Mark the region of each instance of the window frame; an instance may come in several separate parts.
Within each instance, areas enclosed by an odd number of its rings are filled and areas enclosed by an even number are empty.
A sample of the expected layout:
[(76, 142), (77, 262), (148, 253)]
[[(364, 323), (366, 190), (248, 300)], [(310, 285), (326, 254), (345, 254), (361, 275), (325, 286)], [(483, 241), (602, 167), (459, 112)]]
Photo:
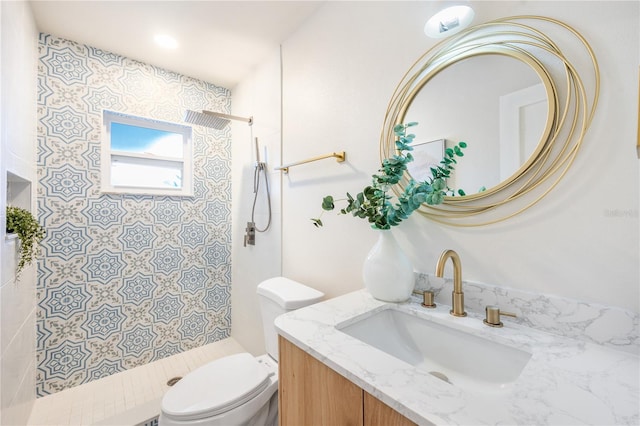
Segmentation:
[[(147, 195), (180, 196), (193, 196), (193, 146), (192, 127), (187, 125), (158, 120), (107, 110), (103, 110), (102, 114), (101, 169), (101, 176), (100, 193)], [(112, 123), (164, 131), (182, 135), (183, 145), (183, 151), (182, 158), (167, 157), (145, 154), (114, 150), (111, 149), (111, 127)], [(182, 188), (153, 187), (130, 185), (113, 185), (111, 179), (113, 158), (121, 158), (130, 163), (137, 163), (141, 165), (182, 165)]]

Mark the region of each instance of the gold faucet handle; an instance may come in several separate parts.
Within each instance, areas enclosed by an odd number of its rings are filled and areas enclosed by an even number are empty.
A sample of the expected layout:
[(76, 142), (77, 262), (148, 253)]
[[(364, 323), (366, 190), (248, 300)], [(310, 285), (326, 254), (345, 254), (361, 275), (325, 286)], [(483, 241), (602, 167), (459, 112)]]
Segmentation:
[(423, 299), (422, 306), (428, 308), (434, 308), (437, 306), (434, 300), (434, 292), (430, 290), (428, 290), (423, 292)]
[(414, 290), (413, 293), (419, 295), (423, 296), (423, 301), (421, 305), (424, 307), (429, 308), (434, 308), (437, 306), (434, 300), (434, 292), (431, 290), (418, 291)]
[(503, 327), (503, 323), (501, 321), (501, 315), (513, 317), (516, 317), (516, 314), (508, 312), (501, 311), (497, 306), (488, 305), (485, 309), (486, 317), (483, 321), (483, 323), (489, 326), (494, 327)]

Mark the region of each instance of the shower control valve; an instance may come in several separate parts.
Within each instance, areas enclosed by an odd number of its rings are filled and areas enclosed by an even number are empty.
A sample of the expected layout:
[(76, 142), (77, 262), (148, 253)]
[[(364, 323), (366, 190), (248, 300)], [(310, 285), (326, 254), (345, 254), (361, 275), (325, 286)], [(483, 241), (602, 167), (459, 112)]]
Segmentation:
[(251, 245), (255, 245), (255, 235), (256, 231), (255, 224), (254, 222), (247, 222), (246, 233), (244, 239), (244, 246)]

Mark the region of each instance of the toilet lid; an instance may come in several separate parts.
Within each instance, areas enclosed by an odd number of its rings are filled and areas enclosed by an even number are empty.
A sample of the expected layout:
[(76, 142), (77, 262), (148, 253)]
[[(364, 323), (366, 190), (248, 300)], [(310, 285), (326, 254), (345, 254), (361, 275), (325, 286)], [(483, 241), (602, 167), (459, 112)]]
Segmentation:
[(253, 398), (265, 389), (269, 383), (269, 374), (266, 368), (249, 353), (242, 353), (225, 357), (211, 362), (189, 373), (168, 390), (162, 401), (162, 411), (167, 415), (184, 420), (191, 420), (218, 415), (239, 406)]

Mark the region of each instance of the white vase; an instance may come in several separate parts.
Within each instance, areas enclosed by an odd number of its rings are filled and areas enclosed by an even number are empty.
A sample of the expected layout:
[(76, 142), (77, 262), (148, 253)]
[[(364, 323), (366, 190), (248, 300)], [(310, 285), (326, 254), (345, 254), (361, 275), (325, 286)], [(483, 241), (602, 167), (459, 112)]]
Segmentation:
[(414, 288), (414, 275), (413, 268), (408, 258), (397, 243), (390, 230), (380, 230), (378, 240), (369, 253), (363, 265), (363, 278), (365, 287), (371, 294), (376, 299), (388, 302), (401, 302), (409, 299)]

